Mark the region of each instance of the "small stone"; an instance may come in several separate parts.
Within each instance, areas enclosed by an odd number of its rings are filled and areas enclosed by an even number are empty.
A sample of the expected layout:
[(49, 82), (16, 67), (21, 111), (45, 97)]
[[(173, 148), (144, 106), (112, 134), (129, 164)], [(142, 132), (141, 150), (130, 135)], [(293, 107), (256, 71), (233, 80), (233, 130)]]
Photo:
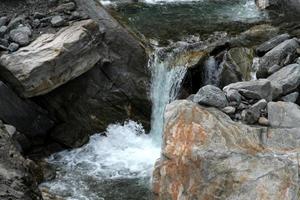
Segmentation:
[(269, 126), (269, 120), (268, 119), (264, 117), (260, 117), (258, 121), (259, 124), (265, 126)]
[(51, 19), (51, 23), (53, 27), (57, 27), (64, 26), (65, 25), (65, 21), (63, 17), (61, 16), (55, 16)]
[(239, 103), (241, 102), (242, 97), (240, 93), (236, 90), (232, 89), (233, 90), (230, 90), (226, 92), (226, 96), (229, 102), (233, 101)]
[(6, 130), (9, 134), (11, 137), (15, 134), (17, 133), (17, 131), (15, 127), (7, 124), (4, 125)]
[(0, 37), (3, 37), (7, 31), (8, 27), (7, 29), (7, 26), (1, 26), (0, 29)]
[(290, 102), (295, 103), (297, 100), (299, 96), (299, 92), (294, 92), (292, 93), (287, 95), (283, 97), (282, 98), (283, 101), (286, 102)]
[(227, 114), (230, 115), (235, 113), (236, 112), (236, 108), (231, 106), (228, 106), (224, 108), (223, 107), (222, 111)]
[(43, 13), (37, 12), (35, 12), (33, 16), (34, 16), (35, 19), (41, 19), (47, 16)]
[(3, 26), (7, 25), (8, 21), (8, 17), (4, 16), (5, 17), (0, 17), (0, 27)]
[(62, 4), (58, 6), (55, 10), (55, 11), (59, 12), (70, 11), (74, 11), (76, 8), (76, 6), (74, 2), (70, 2), (68, 3)]
[(296, 63), (299, 64), (300, 64), (300, 57), (298, 57)]
[(32, 26), (35, 28), (39, 27), (40, 25), (41, 24), (39, 19), (36, 19), (32, 21)]
[(11, 20), (7, 26), (8, 27), (8, 31), (10, 31), (17, 28), (19, 25), (24, 24), (22, 23), (26, 21), (25, 20), (26, 16), (25, 15), (21, 15)]
[(80, 13), (76, 11), (75, 11), (71, 13), (71, 15), (70, 19), (72, 20), (76, 20), (81, 18)]
[(1, 39), (0, 37), (0, 45), (7, 47), (8, 47), (9, 43), (7, 39)]
[(246, 123), (247, 124), (253, 124), (257, 122), (258, 118), (254, 112), (249, 109), (245, 109), (247, 110), (243, 110), (241, 114), (241, 117), (242, 121)]
[(32, 33), (31, 28), (27, 27), (29, 26), (20, 25), (17, 29), (17, 30), (25, 33), (29, 35), (27, 36), (32, 36)]
[(8, 48), (0, 44), (0, 51), (6, 51), (7, 49)]
[(48, 0), (50, 6), (56, 6), (58, 4), (58, 0)]
[(14, 52), (18, 50), (19, 48), (19, 44), (15, 43), (11, 43), (8, 47), (8, 49), (10, 52)]
[(203, 87), (199, 89), (199, 90), (194, 97), (193, 101), (202, 105), (213, 106), (213, 107), (222, 108), (226, 107), (228, 104), (228, 102), (224, 92), (219, 88), (215, 86), (211, 85), (207, 85)]
[(187, 100), (193, 101), (195, 94), (191, 94), (191, 95), (187, 97)]
[(30, 42), (29, 36), (28, 32), (27, 32), (23, 30), (17, 29), (13, 29), (15, 30), (10, 31), (9, 35), (11, 40), (16, 43), (17, 43), (22, 46), (25, 46), (29, 44)]
[(240, 103), (237, 109), (240, 110), (248, 109), (249, 107), (250, 106), (244, 103)]

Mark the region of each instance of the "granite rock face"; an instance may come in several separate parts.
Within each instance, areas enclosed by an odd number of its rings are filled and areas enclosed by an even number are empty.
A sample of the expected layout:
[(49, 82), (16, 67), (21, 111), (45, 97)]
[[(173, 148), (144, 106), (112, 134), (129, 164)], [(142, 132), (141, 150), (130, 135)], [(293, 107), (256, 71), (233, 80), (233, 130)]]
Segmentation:
[(161, 159), (157, 161), (153, 177), (153, 190), (156, 195), (156, 199), (165, 200), (213, 200), (217, 199), (228, 200), (241, 200), (266, 199), (279, 200), (283, 199), (290, 200), (294, 200), (298, 199), (299, 189), (297, 152), (298, 153), (300, 149), (300, 144), (299, 139), (300, 133), (298, 129), (287, 129), (283, 128), (269, 129), (262, 127), (252, 127), (234, 122), (224, 113), (214, 108), (204, 108), (190, 101), (183, 100), (173, 102), (167, 106), (165, 114), (165, 125)]

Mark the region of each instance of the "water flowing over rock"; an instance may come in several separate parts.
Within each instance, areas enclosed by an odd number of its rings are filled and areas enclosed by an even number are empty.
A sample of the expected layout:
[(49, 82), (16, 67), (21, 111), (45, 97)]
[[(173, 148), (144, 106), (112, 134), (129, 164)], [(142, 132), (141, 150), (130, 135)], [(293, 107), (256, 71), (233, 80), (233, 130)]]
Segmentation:
[(156, 195), (156, 199), (165, 200), (175, 200), (179, 199), (184, 200), (211, 200), (216, 199), (231, 200), (236, 199), (251, 200), (255, 199), (290, 200), (294, 200), (298, 198), (299, 191), (298, 168), (297, 152), (299, 152), (300, 146), (299, 138), (300, 134), (299, 130), (273, 129), (269, 129), (261, 127), (251, 127), (234, 122), (224, 113), (214, 108), (204, 108), (190, 101), (182, 100), (173, 102), (167, 106), (165, 114), (165, 121), (164, 138), (161, 158), (157, 161), (153, 177), (153, 190)]
[(44, 94), (77, 77), (90, 69), (103, 57), (97, 48), (100, 42), (101, 37), (96, 23), (91, 20), (87, 20), (74, 23), (73, 25), (54, 34), (45, 34), (41, 36), (28, 46), (12, 54), (5, 54), (0, 57), (0, 64), (6, 70), (2, 70), (6, 76), (2, 77), (6, 80), (25, 97), (30, 97)]

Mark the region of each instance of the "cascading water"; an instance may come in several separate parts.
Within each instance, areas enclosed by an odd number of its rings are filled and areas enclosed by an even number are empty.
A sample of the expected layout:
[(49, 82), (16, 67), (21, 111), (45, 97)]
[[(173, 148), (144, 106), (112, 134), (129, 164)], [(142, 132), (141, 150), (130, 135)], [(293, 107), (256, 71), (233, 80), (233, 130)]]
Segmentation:
[(149, 67), (152, 73), (151, 95), (153, 106), (152, 112), (151, 129), (150, 135), (152, 136), (154, 143), (160, 145), (161, 144), (164, 121), (163, 117), (165, 108), (165, 106), (176, 98), (181, 85), (183, 79), (186, 73), (186, 67), (182, 66), (172, 66), (169, 61), (174, 58), (172, 54), (170, 54), (162, 61), (157, 55), (160, 49), (157, 49), (149, 63)]
[(113, 200), (124, 200), (128, 199), (135, 200), (151, 199), (150, 185), (149, 181), (152, 173), (154, 163), (160, 154), (160, 147), (163, 129), (163, 115), (166, 104), (175, 99), (186, 71), (184, 66), (174, 66), (170, 67), (167, 60), (172, 58), (171, 54), (166, 61), (160, 60), (157, 55), (158, 50), (153, 54), (153, 58), (149, 62), (149, 68), (152, 73), (152, 80), (151, 95), (153, 103), (152, 123), (151, 132), (147, 135), (142, 127), (139, 123), (132, 121), (128, 121), (123, 124), (115, 124), (109, 125), (105, 133), (107, 137), (102, 136), (98, 134), (92, 136), (88, 144), (80, 148), (69, 151), (65, 151), (52, 155), (47, 161), (57, 168), (57, 176), (54, 180), (41, 184), (40, 189), (48, 194), (72, 200), (100, 200), (104, 199)]

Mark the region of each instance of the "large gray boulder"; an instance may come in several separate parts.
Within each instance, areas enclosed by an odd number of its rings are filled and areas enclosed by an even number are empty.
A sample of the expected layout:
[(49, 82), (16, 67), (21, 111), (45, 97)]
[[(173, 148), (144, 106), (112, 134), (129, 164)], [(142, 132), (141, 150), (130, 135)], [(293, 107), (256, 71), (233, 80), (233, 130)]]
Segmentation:
[(298, 64), (292, 64), (285, 67), (284, 67), (267, 78), (267, 79), (271, 81), (272, 85), (278, 89), (280, 91), (282, 91), (282, 95), (288, 94), (292, 92), (298, 88), (300, 84), (300, 65)]
[(36, 138), (37, 136), (41, 137), (45, 136), (52, 127), (54, 123), (47, 115), (47, 111), (43, 109), (31, 101), (22, 99), (18, 97), (15, 93), (2, 82), (0, 80), (0, 119), (6, 123), (10, 124), (16, 127), (18, 131), (19, 131), (31, 138)]
[(290, 39), (281, 43), (277, 46), (264, 55), (260, 60), (259, 66), (258, 68), (257, 75), (256, 73), (257, 78), (266, 78), (268, 75), (268, 69), (275, 65), (284, 66), (290, 64), (296, 57), (297, 59), (297, 48), (299, 48), (299, 46), (298, 42), (294, 39)]
[(149, 127), (151, 112), (151, 102), (149, 97), (150, 79), (150, 75), (147, 66), (148, 58), (143, 45), (130, 33), (114, 19), (113, 19), (97, 0), (85, 0), (81, 1), (77, 1), (77, 6), (90, 16), (98, 25), (102, 34), (100, 38), (101, 42), (98, 47), (97, 52), (91, 52), (103, 55), (97, 64), (90, 63), (92, 69), (45, 95), (39, 97), (34, 100), (45, 106), (56, 119), (57, 123), (51, 134), (52, 138), (67, 146), (74, 147), (84, 144), (88, 139), (90, 135), (99, 132), (104, 131), (110, 123), (123, 122), (124, 120), (131, 119), (142, 123), (146, 128)]
[(97, 47), (101, 40), (101, 36), (98, 29), (98, 25), (91, 20), (87, 20), (83, 21), (77, 22), (67, 28), (61, 30), (55, 34), (43, 34), (28, 46), (23, 48), (16, 52), (11, 54), (3, 54), (0, 58), (0, 66), (2, 66), (2, 77), (14, 87), (19, 93), (25, 97), (31, 97), (47, 93), (67, 82), (79, 76), (92, 68), (103, 56)]
[(267, 41), (260, 45), (256, 48), (256, 52), (258, 56), (262, 56), (269, 51), (278, 45), (286, 40), (290, 39), (290, 35), (288, 34), (283, 34), (279, 35)]
[(41, 195), (38, 189), (38, 181), (42, 181), (38, 177), (43, 175), (38, 173), (40, 172), (34, 163), (30, 160), (23, 157), (17, 149), (13, 140), (2, 122), (0, 120), (0, 184), (0, 200), (41, 200)]
[(225, 114), (219, 110), (214, 108), (206, 108), (190, 101), (183, 100), (173, 102), (167, 106), (165, 113), (165, 123), (162, 150), (162, 154), (159, 160), (157, 161), (153, 175), (153, 190), (158, 200), (176, 199), (185, 200), (212, 200), (216, 199), (229, 200), (251, 200), (255, 199), (290, 200), (295, 200), (299, 198), (298, 162), (297, 155), (300, 149), (300, 131), (295, 129), (276, 129), (261, 127), (251, 127), (240, 123), (234, 122)]
[(219, 88), (215, 86), (211, 85), (207, 85), (203, 87), (199, 89), (199, 90), (195, 95), (192, 101), (200, 104), (203, 105), (211, 106), (219, 108), (223, 108), (227, 106), (228, 104), (228, 102), (225, 93)]
[(250, 81), (233, 83), (223, 88), (223, 91), (227, 93), (231, 90), (236, 90), (240, 93), (245, 97), (251, 99), (258, 99), (256, 100), (262, 99), (266, 99), (267, 101), (271, 101), (273, 98), (273, 92), (275, 91), (270, 81), (266, 79), (260, 79), (258, 80), (254, 80)]
[(298, 105), (290, 102), (269, 102), (268, 105), (268, 116), (271, 127), (290, 128), (300, 127), (300, 109)]

